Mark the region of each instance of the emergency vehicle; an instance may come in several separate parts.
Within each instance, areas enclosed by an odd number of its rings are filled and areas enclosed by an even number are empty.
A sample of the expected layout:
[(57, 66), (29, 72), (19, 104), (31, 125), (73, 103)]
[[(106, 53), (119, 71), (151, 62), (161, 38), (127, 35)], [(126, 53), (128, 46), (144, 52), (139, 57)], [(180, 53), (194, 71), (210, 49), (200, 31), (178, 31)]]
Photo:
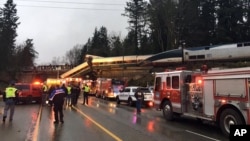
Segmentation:
[(96, 96), (97, 97), (105, 99), (116, 99), (117, 96), (124, 87), (125, 83), (123, 80), (120, 80), (108, 78), (98, 78), (97, 81), (97, 87), (96, 85), (97, 89)]
[(210, 70), (208, 72), (181, 70), (170, 71), (164, 72), (160, 72), (155, 74), (154, 96), (154, 103), (157, 109), (163, 111), (163, 115), (166, 120), (173, 120), (175, 116), (179, 116), (181, 115), (199, 119), (204, 120), (215, 122), (220, 128), (224, 134), (228, 136), (230, 132), (230, 125), (250, 124), (250, 94), (249, 90), (250, 86), (250, 66), (245, 68), (224, 69)]
[(42, 97), (42, 83), (41, 83), (37, 81), (36, 82), (30, 83), (15, 83), (15, 87), (19, 90), (17, 97), (17, 103), (19, 103), (19, 102), (28, 104), (33, 102), (34, 101), (38, 103), (41, 103)]

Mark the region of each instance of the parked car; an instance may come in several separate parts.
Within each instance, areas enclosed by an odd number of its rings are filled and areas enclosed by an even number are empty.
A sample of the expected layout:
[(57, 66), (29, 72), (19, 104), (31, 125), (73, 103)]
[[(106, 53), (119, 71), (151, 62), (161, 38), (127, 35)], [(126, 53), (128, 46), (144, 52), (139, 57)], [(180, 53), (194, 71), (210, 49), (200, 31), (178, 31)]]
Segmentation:
[(152, 93), (148, 87), (131, 86), (127, 87), (126, 87), (120, 92), (119, 96), (118, 94), (116, 100), (118, 105), (119, 104), (121, 103), (119, 102), (125, 102), (130, 106), (134, 106), (136, 102), (136, 99), (134, 95), (137, 89), (139, 88), (144, 94), (144, 100), (143, 104), (146, 106), (151, 106), (149, 107), (153, 106), (153, 91)]

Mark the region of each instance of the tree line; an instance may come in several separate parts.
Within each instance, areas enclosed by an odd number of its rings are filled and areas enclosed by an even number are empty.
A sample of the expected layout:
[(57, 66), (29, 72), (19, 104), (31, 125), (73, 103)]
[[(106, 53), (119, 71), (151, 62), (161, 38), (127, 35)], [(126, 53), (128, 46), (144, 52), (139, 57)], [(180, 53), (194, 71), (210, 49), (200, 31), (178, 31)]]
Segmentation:
[[(229, 1), (221, 0), (151, 0), (147, 1), (143, 0), (131, 0), (126, 3), (125, 11), (120, 15), (128, 17), (128, 22), (129, 24), (127, 36), (123, 39), (118, 35), (107, 35), (107, 29), (104, 27), (96, 28), (92, 37), (88, 40), (86, 44), (79, 46), (79, 50), (75, 52), (81, 52), (75, 60), (76, 65), (82, 63), (85, 54), (91, 54), (106, 57), (128, 55), (137, 55), (154, 54), (182, 47), (185, 48), (223, 44), (249, 41), (250, 37), (250, 0), (227, 0)], [(73, 48), (70, 52), (74, 52)]]
[[(137, 55), (154, 54), (169, 50), (175, 49), (181, 47), (187, 48), (192, 47), (241, 42), (249, 41), (250, 37), (250, 0), (170, 0), (129, 0), (124, 8), (124, 12), (120, 15), (128, 17), (128, 33), (123, 40), (120, 35), (108, 34), (108, 29), (104, 26), (94, 29), (93, 37), (92, 35), (85, 44), (78, 44), (65, 53), (64, 63), (67, 64), (76, 66), (86, 61), (84, 55), (89, 54), (106, 57), (129, 55)], [(7, 0), (2, 9), (0, 7), (0, 71), (6, 70), (14, 75), (14, 73), (24, 67), (36, 65), (35, 60), (38, 56), (38, 52), (35, 51), (33, 41), (32, 39), (28, 39), (21, 45), (15, 45), (15, 38), (18, 36), (16, 30), (19, 24), (16, 7), (12, 0)]]

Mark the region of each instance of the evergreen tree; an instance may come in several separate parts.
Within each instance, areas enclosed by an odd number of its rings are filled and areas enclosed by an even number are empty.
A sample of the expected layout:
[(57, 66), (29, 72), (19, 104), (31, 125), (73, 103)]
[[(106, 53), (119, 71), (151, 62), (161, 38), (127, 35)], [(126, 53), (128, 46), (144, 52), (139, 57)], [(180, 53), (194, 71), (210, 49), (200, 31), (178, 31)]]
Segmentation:
[(178, 46), (179, 40), (179, 32), (177, 24), (178, 21), (177, 12), (178, 3), (172, 0), (150, 0), (150, 3), (148, 7), (148, 13), (150, 21), (151, 36), (150, 37), (155, 47), (154, 49), (154, 53), (156, 53), (176, 48)]
[(137, 54), (139, 53), (139, 49), (141, 46), (142, 36), (146, 34), (146, 30), (145, 29), (147, 22), (147, 2), (143, 0), (131, 0), (130, 2), (126, 2), (125, 13), (121, 15), (128, 17), (129, 18), (129, 22), (128, 20), (130, 26), (129, 28), (129, 32), (134, 32), (134, 37), (133, 35), (134, 39), (135, 37), (133, 47), (135, 47), (135, 54)]
[(232, 43), (237, 42), (242, 39), (238, 39), (239, 36), (240, 38), (242, 33), (240, 32), (243, 25), (239, 23), (243, 23), (243, 14), (244, 14), (242, 5), (242, 1), (236, 0), (224, 1), (226, 0), (218, 0), (217, 5), (217, 13), (216, 17), (218, 22), (216, 32), (217, 38), (217, 43)]
[(101, 27), (98, 32), (97, 28), (95, 28), (94, 34), (91, 41), (90, 42), (90, 46), (89, 44), (87, 53), (90, 54), (99, 56), (108, 57), (110, 55), (110, 51), (109, 40), (107, 34), (107, 29), (105, 27)]
[(6, 4), (4, 4), (4, 8), (2, 9), (1, 10), (2, 14), (1, 21), (0, 40), (1, 44), (0, 48), (0, 70), (3, 70), (7, 68), (8, 65), (8, 68), (13, 68), (14, 66), (13, 62), (12, 61), (13, 55), (15, 48), (15, 39), (17, 35), (16, 30), (19, 24), (18, 21), (19, 17), (17, 15), (16, 4), (13, 3), (13, 0), (7, 0)]
[(123, 48), (121, 40), (119, 36), (115, 36), (111, 37), (110, 45), (111, 47), (111, 51), (110, 56), (123, 56), (124, 54), (124, 48)]

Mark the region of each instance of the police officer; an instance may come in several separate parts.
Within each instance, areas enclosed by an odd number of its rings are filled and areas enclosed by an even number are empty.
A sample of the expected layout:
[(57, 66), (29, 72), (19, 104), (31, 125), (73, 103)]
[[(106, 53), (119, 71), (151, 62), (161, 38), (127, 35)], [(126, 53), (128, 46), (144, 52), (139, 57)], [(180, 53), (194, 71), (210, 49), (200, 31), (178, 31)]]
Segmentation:
[(141, 112), (141, 106), (144, 99), (144, 93), (140, 90), (142, 89), (138, 88), (137, 89), (135, 93), (135, 95), (134, 95), (137, 100), (136, 103), (137, 114), (140, 114)]
[(86, 84), (85, 85), (83, 88), (84, 88), (83, 99), (83, 105), (85, 105), (85, 102), (87, 106), (88, 104), (88, 97), (90, 90), (89, 86)]
[(59, 85), (56, 85), (55, 90), (53, 90), (49, 97), (50, 101), (52, 101), (54, 106), (53, 108), (55, 121), (53, 122), (56, 124), (60, 123), (59, 122), (59, 119), (62, 124), (64, 123), (63, 116), (64, 118), (63, 109), (64, 99), (65, 95), (65, 91), (61, 88), (60, 89)]
[(11, 81), (10, 86), (7, 87), (5, 91), (5, 93), (3, 98), (5, 102), (4, 112), (3, 117), (3, 121), (4, 123), (7, 117), (8, 110), (10, 109), (9, 119), (10, 123), (13, 119), (14, 112), (15, 108), (15, 102), (17, 97), (18, 91), (19, 90), (14, 87), (14, 82), (12, 82)]

